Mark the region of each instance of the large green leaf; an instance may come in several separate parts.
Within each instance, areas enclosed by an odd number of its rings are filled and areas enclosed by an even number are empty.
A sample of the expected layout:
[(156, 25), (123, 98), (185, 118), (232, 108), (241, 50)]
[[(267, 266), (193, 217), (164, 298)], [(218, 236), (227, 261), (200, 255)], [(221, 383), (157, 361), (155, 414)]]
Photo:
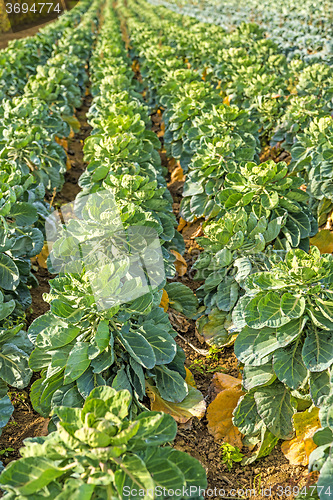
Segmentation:
[(281, 309), (283, 313), (291, 319), (296, 319), (302, 316), (304, 312), (305, 308), (305, 301), (304, 297), (299, 297), (287, 292), (288, 293), (284, 293), (281, 299)]
[(255, 392), (254, 397), (259, 415), (263, 420), (268, 429), (277, 437), (284, 439), (292, 439), (294, 432), (292, 418), (296, 410), (293, 399), (288, 390), (281, 382), (276, 381), (271, 385), (260, 388)]
[(19, 271), (17, 267), (11, 258), (7, 255), (3, 253), (0, 253), (0, 287), (6, 290), (14, 290), (19, 282)]
[(127, 333), (123, 333), (118, 332), (118, 336), (124, 347), (127, 351), (138, 363), (146, 368), (152, 369), (156, 364), (156, 360), (153, 348), (152, 347), (142, 334), (138, 331), (129, 330)]
[(246, 390), (249, 391), (254, 388), (262, 385), (266, 385), (273, 381), (275, 377), (274, 370), (273, 372), (272, 361), (266, 364), (261, 366), (252, 366), (246, 365), (243, 369), (243, 385)]
[(37, 457), (28, 457), (11, 463), (5, 471), (0, 475), (0, 484), (4, 486), (9, 484), (13, 487), (22, 495), (32, 495), (39, 492), (42, 488), (50, 483), (57, 478), (64, 474), (64, 470), (54, 465), (52, 461), (44, 457), (39, 456)]
[(292, 389), (298, 389), (304, 382), (307, 377), (308, 371), (302, 361), (302, 347), (300, 341), (296, 341), (296, 342), (287, 346), (287, 347), (278, 349), (274, 354), (273, 359), (273, 367), (278, 379)]
[[(140, 489), (146, 493), (141, 497), (145, 500), (153, 500), (154, 482), (143, 461), (138, 456), (129, 454), (119, 461), (120, 470), (115, 471), (115, 483), (119, 495), (121, 498), (126, 490), (130, 491)], [(131, 493), (128, 497), (129, 499), (136, 498), (138, 495), (132, 496)]]
[(154, 370), (156, 377), (156, 385), (162, 398), (168, 401), (176, 403), (184, 400), (188, 393), (188, 388), (187, 384), (183, 378), (177, 371), (171, 370), (166, 366), (156, 366)]
[(289, 317), (284, 316), (281, 308), (283, 304), (278, 293), (270, 291), (261, 298), (258, 304), (259, 315), (260, 321), (264, 326), (273, 327), (280, 327), (285, 324), (289, 322)]
[(13, 386), (21, 389), (27, 386), (31, 378), (32, 372), (28, 365), (29, 355), (23, 351), (13, 343), (7, 343), (2, 346), (0, 352), (0, 377), (9, 384)]
[(260, 430), (262, 425), (262, 421), (259, 414), (257, 410), (257, 406), (256, 402), (252, 393), (248, 393), (240, 398), (237, 406), (234, 411), (233, 416), (233, 421), (234, 425), (238, 427), (241, 433), (246, 434), (257, 434)]
[(176, 344), (173, 338), (163, 329), (152, 323), (146, 322), (141, 330), (142, 334), (149, 343), (153, 349), (156, 361), (156, 365), (167, 364), (171, 362), (175, 356), (177, 351)]
[(275, 330), (266, 327), (260, 330), (254, 329), (246, 326), (237, 337), (234, 345), (235, 354), (240, 361), (246, 365), (259, 366), (266, 364), (269, 359), (269, 357), (273, 352), (279, 348), (279, 344), (274, 334)]
[(0, 436), (1, 434), (1, 430), (8, 422), (14, 410), (14, 408), (11, 402), (11, 401), (7, 395), (6, 395), (0, 399)]
[(15, 218), (17, 226), (30, 226), (37, 221), (38, 217), (37, 210), (32, 204), (24, 202), (18, 202), (12, 205), (10, 213), (11, 217)]
[(319, 330), (315, 327), (311, 329), (308, 329), (302, 351), (302, 357), (305, 367), (311, 372), (317, 372), (325, 370), (331, 366), (333, 362), (333, 332), (328, 332), (324, 330)]
[(166, 284), (165, 289), (168, 295), (171, 307), (180, 312), (181, 312), (186, 316), (190, 318), (196, 313), (197, 309), (198, 301), (192, 290), (185, 285), (181, 283), (177, 282)]
[(77, 342), (72, 349), (69, 354), (64, 374), (64, 383), (67, 384), (72, 382), (76, 380), (86, 371), (90, 364), (90, 359), (89, 361), (88, 354), (89, 344), (85, 342)]
[(332, 488), (333, 466), (333, 459), (331, 455), (325, 462), (323, 466), (320, 471), (320, 475), (317, 484), (318, 491), (320, 500), (330, 500), (332, 495)]

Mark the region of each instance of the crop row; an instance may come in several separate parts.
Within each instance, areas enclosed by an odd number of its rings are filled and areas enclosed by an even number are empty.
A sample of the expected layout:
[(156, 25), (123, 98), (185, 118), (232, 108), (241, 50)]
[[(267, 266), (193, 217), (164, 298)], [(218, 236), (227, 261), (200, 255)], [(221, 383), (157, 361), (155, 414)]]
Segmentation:
[[(133, 413), (141, 408), (147, 378), (151, 388), (165, 400), (175, 403), (183, 401), (190, 391), (185, 381), (184, 354), (174, 340), (176, 333), (172, 328), (167, 315), (160, 307), (162, 289), (166, 282), (164, 274), (160, 276), (154, 267), (148, 288), (138, 273), (141, 258), (146, 259), (145, 251), (153, 244), (154, 234), (163, 244), (148, 255), (150, 263), (164, 268), (167, 278), (175, 275), (174, 259), (168, 248), (184, 249), (182, 239), (175, 229), (176, 219), (172, 212), (172, 200), (164, 178), (159, 154), (160, 142), (149, 126), (148, 110), (136, 88), (137, 84), (119, 34), (111, 45), (110, 32), (114, 28), (105, 28), (90, 61), (93, 101), (87, 117), (94, 130), (84, 143), (84, 158), (88, 165), (78, 182), (82, 189), (75, 202), (74, 213), (82, 213), (82, 219), (69, 221), (66, 231), (53, 248), (52, 253), (54, 263), (61, 261), (62, 249), (82, 242), (84, 238), (89, 245), (82, 268), (75, 274), (70, 262), (65, 262), (60, 276), (50, 282), (51, 290), (47, 298), (51, 311), (33, 321), (28, 334), (35, 345), (29, 363), (34, 372), (42, 370), (41, 378), (33, 383), (31, 395), (34, 408), (46, 417), (54, 406), (60, 404), (68, 406), (81, 405), (94, 386), (106, 384), (119, 389), (129, 389), (133, 395)], [(181, 283), (167, 286), (171, 296), (182, 294), (185, 305), (187, 288)], [(112, 261), (115, 248), (126, 252), (116, 263)], [(79, 252), (72, 250), (70, 257), (72, 264), (76, 263)], [(196, 301), (188, 289), (190, 303)], [(122, 246), (129, 237), (128, 248)]]
[[(146, 3), (141, 1), (136, 11), (137, 16), (155, 29), (164, 45), (170, 45), (176, 58), (182, 57), (200, 74), (218, 90), (226, 103), (248, 111), (251, 121), (258, 125), (262, 146), (269, 142), (281, 152), (281, 148), (291, 155), (290, 170), (296, 173), (300, 172), (307, 182), (307, 190), (310, 196), (310, 207), (317, 214), (319, 225), (324, 224), (333, 206), (330, 177), (332, 158), (329, 152), (332, 148), (332, 93), (333, 71), (331, 67), (322, 62), (310, 65), (303, 61), (295, 59), (290, 63), (281, 53), (278, 45), (269, 39), (265, 39), (263, 31), (256, 25), (243, 24), (232, 33), (226, 33), (220, 28), (199, 23), (188, 17), (172, 13), (164, 8), (153, 10), (146, 7)], [(174, 145), (177, 160), (181, 154), (178, 136), (178, 145)], [(182, 155), (182, 166), (187, 168), (186, 151)], [(198, 189), (198, 182), (192, 182), (191, 175), (187, 182), (194, 185), (192, 189)], [(196, 181), (199, 172), (193, 172)]]
[(163, 5), (178, 13), (196, 18), (202, 22), (216, 24), (228, 31), (233, 29), (243, 23), (253, 22), (260, 25), (271, 40), (278, 44), (279, 48), (289, 59), (295, 58), (301, 58), (310, 63), (322, 60), (328, 63), (332, 62), (332, 37), (333, 33), (331, 20), (333, 13), (331, 1), (324, 1), (319, 4), (315, 4), (310, 0), (306, 0), (301, 4), (296, 0), (288, 0), (281, 5), (277, 5), (271, 0), (231, 1), (221, 3), (212, 1), (191, 2), (178, 0), (174, 3), (163, 0), (155, 0), (150, 3), (157, 5)]
[(39, 30), (39, 32), (34, 36), (16, 40), (10, 41), (7, 48), (1, 51), (0, 58), (1, 67), (0, 70), (0, 100), (16, 96), (22, 94), (28, 79), (31, 75), (35, 74), (38, 66), (45, 64), (50, 57), (55, 48), (53, 45), (58, 43), (61, 38), (71, 31), (74, 27), (78, 25), (82, 17), (89, 7), (89, 1), (82, 1), (71, 10), (63, 14), (54, 22)]
[[(67, 29), (58, 45), (56, 45), (50, 57), (43, 66), (37, 66), (35, 75), (30, 76), (20, 96), (2, 100), (0, 116), (0, 164), (1, 186), (0, 214), (1, 220), (0, 277), (0, 296), (1, 304), (0, 313), (1, 327), (0, 332), (1, 400), (1, 428), (5, 425), (14, 411), (7, 393), (7, 384), (19, 388), (27, 387), (33, 371), (28, 366), (29, 357), (34, 347), (24, 330), (25, 311), (31, 304), (30, 286), (38, 286), (38, 282), (31, 271), (31, 258), (39, 254), (44, 246), (44, 223), (51, 210), (49, 204), (44, 200), (46, 189), (59, 188), (64, 180), (62, 175), (66, 170), (67, 157), (64, 148), (56, 142), (56, 138), (68, 137), (71, 129), (66, 121), (81, 102), (81, 96), (85, 90), (85, 67), (94, 35), (91, 24), (97, 22), (98, 4), (96, 1), (87, 12), (83, 21), (73, 29)], [(72, 48), (72, 36), (78, 42)]]
[[(189, 171), (185, 185), (188, 211), (183, 208), (181, 216), (190, 221), (190, 210), (197, 217), (204, 215), (210, 220), (202, 225), (205, 235), (197, 240), (204, 250), (195, 265), (199, 279), (205, 278), (205, 282), (198, 292), (204, 314), (198, 318), (197, 327), (209, 343), (223, 345), (236, 335), (235, 353), (243, 367), (243, 387), (246, 391), (234, 411), (234, 423), (252, 444), (262, 442), (256, 457), (268, 453), (280, 438), (291, 439), (294, 434), (293, 422), (296, 414), (319, 406), (324, 423), (332, 407), (332, 381), (331, 366), (333, 361), (332, 338), (332, 255), (321, 256), (314, 246), (309, 253), (309, 237), (317, 232), (316, 224), (308, 204), (310, 196), (301, 189), (304, 179), (289, 173), (287, 163), (270, 161), (259, 165), (255, 162), (255, 148), (247, 150), (248, 158), (236, 157), (245, 149), (241, 141), (231, 149), (234, 156), (231, 161), (229, 151), (232, 134), (249, 137), (250, 116), (245, 111), (223, 103), (219, 90), (202, 80), (196, 71), (185, 69), (184, 61), (178, 57), (179, 48), (163, 44), (159, 28), (147, 27), (146, 19), (153, 15), (148, 9), (141, 9), (141, 2), (128, 2), (119, 7), (120, 14), (126, 18), (129, 30), (132, 56), (138, 58), (141, 72), (151, 94), (152, 101), (164, 107), (165, 143), (168, 154), (179, 158), (182, 166)], [(318, 485), (328, 487), (332, 464), (329, 457), (331, 434), (327, 431), (328, 437), (320, 451), (324, 465)], [(229, 120), (236, 112), (243, 113), (243, 123)], [(205, 167), (208, 175), (198, 188), (198, 181)], [(204, 213), (200, 210), (203, 199), (211, 210)], [(223, 173), (216, 176), (217, 161)], [(318, 465), (311, 460), (311, 467)], [(256, 144), (254, 134), (251, 143)]]
[[(166, 286), (165, 276), (151, 275), (148, 293), (137, 270), (148, 246), (156, 242), (148, 255), (150, 266), (154, 258), (171, 278), (175, 272), (171, 248), (183, 249), (180, 237), (175, 230), (176, 220), (172, 213), (172, 201), (166, 186), (158, 150), (161, 143), (150, 129), (148, 110), (142, 99), (123, 44), (119, 27), (111, 8), (107, 5), (103, 12), (104, 23), (90, 62), (93, 102), (87, 117), (94, 130), (83, 146), (88, 167), (79, 182), (82, 190), (75, 201), (74, 214), (54, 244), (48, 262), (50, 270), (60, 270), (59, 276), (50, 281), (51, 291), (45, 298), (50, 304), (50, 311), (33, 322), (28, 331), (28, 336), (34, 347), (29, 360), (29, 367), (42, 375), (32, 386), (30, 397), (35, 410), (45, 416), (53, 415), (48, 438), (26, 440), (21, 459), (9, 465), (0, 478), (9, 499), (21, 494), (28, 498), (46, 497), (59, 499), (75, 493), (88, 498), (123, 498), (124, 490), (141, 487), (147, 498), (154, 498), (153, 488), (171, 488), (181, 491), (206, 486), (205, 471), (195, 459), (169, 447), (158, 447), (174, 439), (178, 427), (171, 416), (155, 412), (147, 412), (142, 403), (147, 387), (153, 397), (176, 403), (188, 398), (201, 403), (202, 395), (185, 381), (184, 354), (174, 341), (176, 334), (160, 304), (163, 286), (169, 290), (169, 299), (182, 297), (183, 307), (193, 308), (194, 296), (181, 284)], [(90, 252), (85, 252), (84, 267), (78, 271), (76, 249), (89, 242)], [(62, 262), (63, 249), (72, 247), (67, 261)], [(114, 250), (122, 250), (120, 259), (115, 265)], [(199, 496), (192, 492), (176, 496), (189, 498)], [(154, 239), (155, 234), (162, 242), (162, 249)], [(126, 298), (137, 296), (123, 304)], [(31, 484), (31, 477), (39, 478)]]

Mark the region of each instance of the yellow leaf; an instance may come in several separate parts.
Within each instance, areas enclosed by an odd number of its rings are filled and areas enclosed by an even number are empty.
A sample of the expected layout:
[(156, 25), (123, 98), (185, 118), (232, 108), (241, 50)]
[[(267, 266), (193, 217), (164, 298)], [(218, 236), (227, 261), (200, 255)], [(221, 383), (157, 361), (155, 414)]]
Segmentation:
[(230, 106), (230, 97), (228, 94), (225, 98), (224, 96), (223, 103), (224, 104), (228, 106)]
[(55, 137), (55, 141), (60, 145), (67, 151), (68, 149), (68, 140), (64, 138), (60, 138), (56, 136)]
[(187, 384), (195, 388), (197, 388), (193, 375), (189, 369), (185, 367), (186, 372), (186, 376), (185, 380)]
[(71, 163), (69, 158), (67, 155), (66, 164), (66, 169), (67, 171), (71, 169)]
[(175, 170), (171, 173), (171, 182), (184, 181), (185, 179), (185, 178), (182, 167), (181, 166), (177, 166)]
[(333, 251), (333, 232), (332, 232), (328, 229), (323, 229), (310, 239), (310, 244), (316, 246), (320, 251), (320, 253), (332, 253)]
[(167, 293), (163, 288), (163, 292), (161, 301), (159, 305), (160, 308), (161, 306), (164, 310), (164, 312), (167, 312), (169, 305), (169, 298)]
[(176, 270), (179, 276), (184, 276), (187, 270), (187, 264), (185, 260), (178, 252), (174, 250), (170, 250), (170, 254), (171, 253), (176, 257), (176, 261), (174, 263)]
[(241, 389), (241, 380), (222, 373), (219, 373), (214, 375), (211, 387), (213, 393), (217, 394), (215, 398), (209, 406), (207, 410), (208, 431), (214, 436), (215, 440), (222, 440), (234, 446), (241, 448), (242, 446), (242, 436), (239, 430), (232, 424), (232, 415), (234, 410), (238, 403), (239, 398), (243, 395), (243, 391)]
[(153, 386), (146, 382), (146, 388), (147, 394), (151, 401), (151, 410), (156, 411), (161, 411), (169, 414), (179, 423), (185, 423), (194, 417), (201, 419), (204, 416), (206, 408), (206, 404), (200, 391), (189, 385), (188, 387), (189, 391), (188, 394), (182, 402), (176, 403), (169, 402), (162, 399), (156, 387)]
[(309, 462), (309, 455), (316, 447), (312, 438), (316, 430), (321, 427), (318, 415), (319, 409), (314, 407), (311, 412), (307, 411), (294, 414), (293, 418), (296, 435), (292, 440), (285, 441), (281, 446), (281, 450), (288, 460), (291, 465), (299, 465), (306, 466)]
[(179, 224), (177, 228), (177, 231), (180, 232), (181, 232), (184, 227), (185, 227), (187, 223), (186, 222), (183, 218), (180, 217)]
[(47, 265), (46, 262), (49, 254), (49, 250), (48, 245), (49, 244), (45, 243), (40, 254), (37, 255), (37, 259), (39, 266), (45, 269), (47, 269)]

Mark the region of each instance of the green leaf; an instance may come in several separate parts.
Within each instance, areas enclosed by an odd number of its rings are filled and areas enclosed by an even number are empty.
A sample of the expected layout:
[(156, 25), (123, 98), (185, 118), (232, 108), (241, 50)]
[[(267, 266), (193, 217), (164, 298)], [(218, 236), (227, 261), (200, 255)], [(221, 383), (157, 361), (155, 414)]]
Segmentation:
[(246, 365), (243, 369), (243, 385), (246, 390), (249, 391), (254, 388), (262, 385), (266, 385), (270, 383), (274, 380), (275, 376), (271, 361), (265, 365), (259, 366), (250, 366)]
[(36, 347), (47, 349), (47, 348), (54, 349), (58, 349), (65, 346), (73, 341), (77, 337), (80, 332), (80, 328), (70, 325), (66, 325), (66, 327), (59, 325), (53, 325), (46, 328), (38, 334), (35, 343)]
[(257, 451), (253, 455), (248, 458), (242, 460), (242, 465), (247, 465), (252, 463), (259, 458), (261, 458), (270, 454), (278, 442), (279, 438), (275, 436), (269, 431), (267, 430), (266, 426), (263, 426), (261, 432), (261, 440), (260, 445)]
[(28, 354), (23, 351), (13, 343), (7, 343), (2, 346), (0, 352), (0, 375), (2, 379), (10, 385), (21, 389), (27, 386), (30, 381), (32, 373), (29, 367), (28, 362), (29, 358)]
[(304, 343), (302, 351), (302, 357), (305, 367), (311, 372), (317, 372), (324, 371), (332, 365), (333, 361), (333, 331), (329, 332), (324, 330), (318, 330), (316, 327), (308, 330)]
[(295, 343), (291, 344), (284, 348), (279, 349), (274, 353), (273, 360), (273, 367), (278, 379), (292, 389), (298, 389), (304, 382), (307, 376), (308, 372), (302, 361), (302, 347), (300, 341), (296, 341)]
[(0, 436), (1, 434), (1, 430), (8, 422), (14, 410), (14, 408), (11, 402), (11, 401), (7, 395), (6, 395), (0, 399)]
[(281, 302), (281, 309), (283, 313), (291, 319), (296, 319), (302, 316), (304, 312), (305, 308), (305, 301), (304, 297), (300, 296), (296, 296), (292, 294), (287, 292), (282, 295)]
[(288, 389), (279, 381), (275, 381), (273, 384), (259, 389), (255, 392), (254, 396), (257, 406), (258, 413), (263, 420), (268, 429), (272, 434), (281, 439), (292, 439), (294, 432), (292, 418), (295, 410), (292, 398)]
[(257, 410), (257, 406), (256, 402), (252, 393), (247, 393), (239, 399), (238, 405), (234, 411), (233, 416), (233, 422), (235, 426), (237, 426), (241, 433), (246, 435), (251, 434), (257, 434), (260, 430), (262, 423), (261, 419)]
[(150, 324), (146, 322), (141, 330), (143, 335), (153, 349), (156, 361), (156, 365), (168, 364), (172, 361), (176, 354), (177, 349), (174, 339), (161, 328), (154, 324)]
[(316, 298), (315, 301), (321, 312), (329, 321), (333, 322), (333, 301), (326, 301), (319, 299), (321, 298)]
[(22, 495), (32, 495), (36, 493), (53, 481), (64, 474), (64, 469), (57, 467), (47, 458), (39, 456), (37, 457), (28, 457), (11, 463), (2, 473), (0, 477), (0, 484), (4, 486), (9, 485), (14, 488)]
[[(120, 461), (119, 465), (120, 469), (115, 472), (115, 483), (119, 496), (122, 498), (125, 486), (129, 491), (141, 489), (146, 493), (141, 497), (145, 500), (154, 500), (154, 482), (143, 461), (137, 456), (128, 454)], [(137, 498), (137, 495), (134, 496), (130, 495), (126, 498), (130, 500)]]
[(18, 202), (11, 206), (10, 216), (15, 218), (17, 226), (30, 226), (38, 220), (37, 208), (30, 203), (22, 202)]
[(110, 339), (109, 322), (105, 320), (101, 320), (98, 325), (95, 337), (96, 346), (97, 345), (101, 352), (105, 350), (108, 347)]
[(141, 333), (137, 330), (138, 331), (129, 330), (129, 332), (122, 334), (119, 331), (117, 335), (124, 347), (127, 351), (138, 363), (146, 368), (150, 369), (154, 367), (156, 363), (156, 360), (153, 348)]
[(6, 290), (14, 290), (19, 283), (19, 271), (17, 267), (11, 258), (4, 253), (0, 253), (0, 287)]
[(331, 387), (330, 380), (330, 375), (328, 370), (321, 372), (314, 372), (310, 374), (310, 378), (309, 382), (310, 386), (310, 394), (313, 402), (315, 406), (320, 407), (328, 396), (330, 392)]
[(280, 307), (281, 301), (279, 294), (275, 292), (271, 291), (259, 300), (258, 307), (260, 321), (264, 326), (273, 327), (279, 327), (289, 322), (289, 317), (284, 316)]
[(177, 311), (182, 313), (186, 316), (190, 318), (196, 313), (197, 309), (198, 301), (191, 289), (185, 285), (181, 283), (177, 282), (166, 284), (165, 289), (168, 295), (171, 307)]
[(64, 383), (67, 384), (75, 381), (86, 371), (90, 364), (90, 359), (89, 361), (88, 354), (89, 344), (85, 342), (77, 342), (72, 349), (69, 354), (68, 360), (66, 366), (64, 374)]
[(156, 377), (156, 385), (162, 398), (166, 400), (174, 403), (183, 401), (188, 393), (188, 389), (187, 384), (183, 378), (177, 371), (171, 370), (166, 366), (156, 366), (154, 370)]
[(279, 348), (279, 344), (275, 336), (275, 330), (266, 327), (260, 330), (250, 328), (246, 326), (239, 334), (236, 339), (234, 347), (235, 355), (240, 361), (246, 365), (259, 366), (266, 364), (269, 360), (271, 356), (270, 355)]
[(332, 492), (332, 488), (333, 466), (333, 459), (330, 455), (325, 462), (320, 471), (320, 475), (318, 480), (317, 485), (320, 500), (330, 500)]
[(60, 299), (53, 299), (51, 305), (51, 311), (55, 316), (59, 316), (61, 318), (65, 318), (68, 322), (75, 323), (79, 322), (82, 319), (84, 312), (82, 309), (78, 309), (64, 302)]

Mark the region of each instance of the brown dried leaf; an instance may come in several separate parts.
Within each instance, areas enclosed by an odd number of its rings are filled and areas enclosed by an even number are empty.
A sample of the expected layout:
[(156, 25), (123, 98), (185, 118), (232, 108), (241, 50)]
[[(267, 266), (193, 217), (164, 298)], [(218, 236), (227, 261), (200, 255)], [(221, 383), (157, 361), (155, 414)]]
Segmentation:
[(185, 178), (182, 167), (179, 164), (171, 174), (171, 182), (180, 182), (185, 181)]
[(215, 440), (221, 440), (239, 448), (242, 448), (242, 436), (239, 430), (233, 425), (232, 416), (234, 410), (238, 403), (239, 398), (243, 395), (240, 384), (235, 386), (225, 389), (220, 392), (209, 406), (207, 410), (208, 432), (213, 435)]
[(190, 239), (194, 239), (196, 238), (204, 235), (201, 224), (197, 229), (198, 230), (194, 231), (190, 238)]
[(56, 136), (55, 137), (55, 141), (60, 145), (67, 151), (68, 149), (68, 140), (64, 138), (60, 138)]
[(209, 391), (211, 395), (215, 398), (219, 393), (227, 389), (234, 388), (241, 388), (241, 380), (226, 374), (222, 373), (215, 373), (213, 377), (212, 381), (209, 387)]

